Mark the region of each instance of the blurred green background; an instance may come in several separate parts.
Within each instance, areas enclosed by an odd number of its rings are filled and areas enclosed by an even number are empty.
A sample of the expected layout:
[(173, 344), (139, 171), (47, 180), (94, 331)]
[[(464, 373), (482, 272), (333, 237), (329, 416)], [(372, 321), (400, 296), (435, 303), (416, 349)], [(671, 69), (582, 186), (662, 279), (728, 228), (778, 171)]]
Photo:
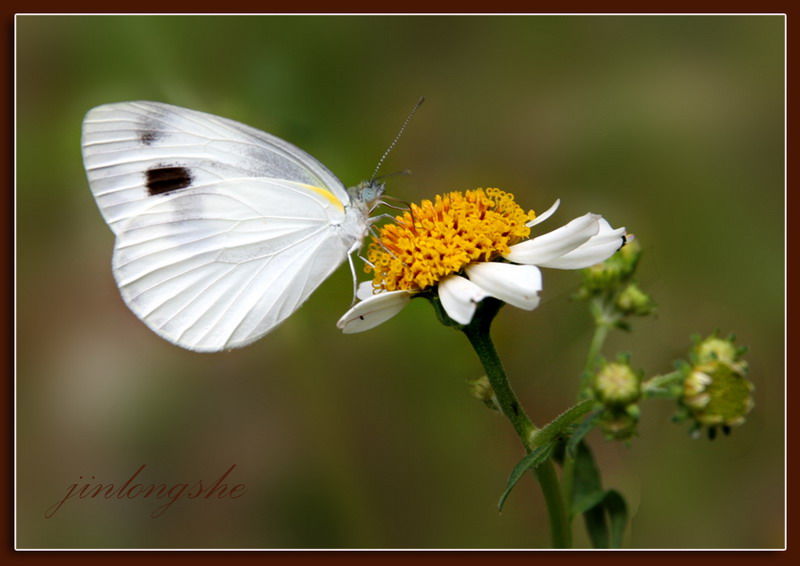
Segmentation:
[[(633, 364), (650, 375), (669, 371), (673, 360), (686, 356), (691, 333), (734, 332), (747, 347), (757, 403), (746, 424), (727, 438), (691, 440), (686, 427), (670, 423), (671, 402), (644, 402), (640, 434), (628, 447), (589, 436), (608, 486), (624, 493), (633, 519), (625, 545), (652, 548), (775, 548), (784, 544), (784, 20), (781, 16), (286, 17), (18, 16), (17, 21), (17, 544), (22, 547), (176, 547), (537, 548), (550, 544), (544, 504), (535, 481), (524, 478), (500, 515), (495, 506), (511, 469), (522, 455), (510, 425), (469, 396), (465, 381), (482, 373), (477, 359), (462, 335), (439, 325), (423, 300), (372, 332), (344, 336), (334, 326), (351, 299), (349, 270), (343, 266), (287, 323), (245, 350), (213, 355), (188, 353), (161, 340), (131, 314), (120, 299), (109, 268), (114, 239), (95, 206), (84, 175), (79, 145), (82, 116), (95, 104), (140, 99), (159, 100), (237, 119), (285, 138), (322, 160), (349, 186), (367, 177), (419, 95), (428, 99), (383, 167), (385, 173), (409, 168), (414, 174), (390, 178), (388, 194), (412, 202), (448, 190), (495, 186), (514, 193), (523, 207), (543, 211), (558, 197), (563, 205), (544, 231), (591, 210), (636, 234), (644, 249), (639, 281), (658, 301), (658, 316), (635, 321), (633, 334), (612, 333), (604, 353), (633, 352)], [(533, 313), (506, 307), (495, 323), (494, 338), (516, 390), (534, 421), (543, 425), (572, 403), (592, 330), (585, 306), (568, 300), (579, 274), (547, 270), (543, 305)], [(71, 499), (49, 520), (43, 514), (76, 482), (121, 483), (144, 464), (139, 480), (148, 483), (209, 482), (236, 463), (228, 480), (248, 486), (239, 500), (180, 500), (158, 519), (148, 516), (161, 500)], [(588, 544), (576, 520), (577, 544)]]

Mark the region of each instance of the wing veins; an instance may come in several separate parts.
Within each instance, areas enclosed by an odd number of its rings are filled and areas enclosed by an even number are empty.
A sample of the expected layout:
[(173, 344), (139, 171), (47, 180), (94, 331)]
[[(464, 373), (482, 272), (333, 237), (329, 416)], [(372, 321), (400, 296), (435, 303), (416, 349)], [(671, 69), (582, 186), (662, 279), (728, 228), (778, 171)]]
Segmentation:
[[(231, 265), (236, 266), (267, 258), (272, 258), (277, 255), (285, 252), (303, 243), (310, 238), (317, 236), (319, 232), (326, 228), (324, 226), (315, 230), (301, 239), (280, 249), (236, 263), (218, 261), (221, 254), (230, 249), (235, 249), (245, 246), (239, 246), (228, 248), (216, 252), (216, 257), (209, 262), (192, 268), (179, 274), (163, 280), (137, 294), (134, 298), (137, 298), (143, 294), (152, 290), (180, 276), (202, 268), (211, 263), (219, 263), (223, 265)], [(163, 248), (153, 253), (159, 253), (179, 248), (188, 244), (193, 244), (231, 231), (236, 227), (225, 230), (214, 235), (183, 242), (168, 248)], [(132, 279), (125, 282), (126, 285), (140, 281), (142, 278), (160, 270), (161, 265)], [(117, 265), (118, 268), (127, 266), (134, 262), (147, 257), (153, 254), (145, 254), (125, 263), (121, 263)], [(182, 262), (200, 257), (205, 254), (209, 254), (209, 251), (201, 252), (185, 257)], [(125, 249), (121, 247), (118, 249)]]
[[(226, 347), (231, 337), (235, 334), (242, 325), (251, 311), (247, 310), (240, 318), (237, 324), (226, 341)], [(323, 239), (306, 255), (305, 260), (307, 262), (315, 257), (324, 241)], [(285, 286), (275, 302), (284, 300), (290, 288), (289, 286)], [(307, 273), (302, 284), (304, 290), (309, 280)], [(266, 312), (255, 326), (258, 327), (262, 321), (266, 318)], [(259, 276), (266, 267), (267, 263), (258, 270)], [(282, 269), (282, 273), (286, 273), (290, 265), (288, 265)], [(247, 285), (250, 285), (256, 279), (255, 274)], [(230, 303), (225, 312), (228, 313), (233, 303)], [(307, 298), (308, 294), (301, 299), (300, 303)], [(298, 307), (293, 305), (292, 312)], [(208, 336), (210, 331), (203, 336)], [(241, 296), (241, 292), (237, 296)]]

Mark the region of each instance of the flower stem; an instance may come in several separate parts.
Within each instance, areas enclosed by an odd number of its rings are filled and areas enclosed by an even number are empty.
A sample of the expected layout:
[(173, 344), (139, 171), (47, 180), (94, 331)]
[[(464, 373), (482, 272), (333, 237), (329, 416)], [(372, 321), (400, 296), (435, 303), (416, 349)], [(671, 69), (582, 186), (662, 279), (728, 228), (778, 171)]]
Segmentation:
[(579, 387), (579, 397), (584, 395), (589, 386), (589, 380), (594, 372), (601, 350), (610, 330), (614, 324), (614, 319), (608, 316), (602, 304), (599, 300), (595, 300), (591, 306), (591, 309), (594, 315), (595, 327), (584, 368)]
[(644, 398), (675, 398), (680, 395), (681, 385), (684, 378), (683, 372), (677, 370), (667, 374), (655, 376), (642, 383), (642, 390)]
[[(501, 304), (493, 306), (491, 301), (484, 301), (488, 308), (477, 314), (469, 325), (461, 327), (475, 350), (487, 374), (488, 379), (493, 389), (498, 406), (503, 415), (509, 420), (528, 454), (533, 450), (535, 435), (539, 430), (528, 417), (510, 386), (504, 369), (489, 334), (490, 324)], [(551, 540), (554, 548), (568, 548), (571, 544), (571, 536), (567, 511), (565, 506), (554, 465), (552, 459), (547, 459), (534, 470), (545, 499), (551, 526)]]
[(596, 362), (609, 331), (610, 327), (604, 324), (598, 324), (595, 329), (590, 346), (584, 371), (585, 374), (591, 374), (595, 367)]
[(538, 430), (527, 415), (515, 395), (507, 379), (505, 371), (488, 333), (480, 330), (476, 331), (470, 326), (466, 326), (464, 331), (482, 363), (497, 400), (498, 407), (506, 418), (510, 421), (516, 432), (527, 449), (532, 448), (531, 443), (533, 434)]
[(553, 460), (549, 458), (534, 470), (536, 476), (539, 482), (545, 499), (551, 526), (551, 540), (554, 548), (570, 548), (572, 543), (571, 536), (570, 517), (560, 487)]

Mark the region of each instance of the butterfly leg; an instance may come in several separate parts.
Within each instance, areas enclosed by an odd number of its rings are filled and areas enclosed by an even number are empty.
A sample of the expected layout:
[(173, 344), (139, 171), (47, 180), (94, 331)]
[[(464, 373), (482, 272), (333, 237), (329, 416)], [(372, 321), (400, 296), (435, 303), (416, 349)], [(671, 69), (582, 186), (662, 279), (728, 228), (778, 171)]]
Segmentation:
[(359, 241), (353, 244), (347, 254), (348, 261), (352, 276), (353, 286), (353, 296), (351, 304), (351, 308), (356, 303), (357, 299), (357, 294), (358, 284), (356, 272), (354, 263), (353, 258), (353, 253), (359, 253), (359, 258), (364, 259), (360, 254), (360, 249), (364, 243)]

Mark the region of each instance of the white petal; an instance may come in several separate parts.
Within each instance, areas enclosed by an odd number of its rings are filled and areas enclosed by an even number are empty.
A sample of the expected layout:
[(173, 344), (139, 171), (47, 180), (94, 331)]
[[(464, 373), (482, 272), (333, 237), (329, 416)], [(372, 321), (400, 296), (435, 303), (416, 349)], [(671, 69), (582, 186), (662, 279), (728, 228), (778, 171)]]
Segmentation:
[(356, 297), (360, 300), (365, 300), (375, 294), (372, 284), (372, 280), (362, 282), (358, 285), (356, 293)]
[(557, 199), (555, 202), (548, 210), (541, 214), (536, 216), (535, 218), (526, 224), (528, 227), (532, 227), (546, 220), (556, 211), (560, 204), (560, 199)]
[(364, 300), (359, 302), (343, 315), (337, 323), (337, 327), (345, 333), (356, 333), (371, 329), (381, 324), (401, 311), (411, 299), (414, 293), (402, 290), (398, 291), (385, 292), (371, 296)]
[(486, 292), (473, 282), (461, 276), (453, 275), (446, 277), (439, 282), (438, 288), (439, 296), (442, 305), (449, 317), (460, 324), (468, 324), (472, 319), (478, 303), (487, 296)]
[(539, 305), (539, 293), (542, 288), (542, 282), (541, 273), (537, 267), (532, 265), (517, 265), (505, 263), (489, 262), (472, 264), (466, 267), (466, 272), (472, 282), (479, 286), (490, 295), (516, 307), (528, 310), (533, 310)]
[(574, 250), (550, 261), (539, 263), (541, 267), (564, 269), (581, 269), (594, 265), (607, 259), (617, 251), (624, 243), (625, 228), (613, 229), (606, 220), (601, 218), (599, 232), (585, 243)]
[(574, 219), (567, 224), (550, 232), (532, 239), (511, 246), (510, 251), (505, 258), (516, 263), (534, 265), (539, 265), (570, 252), (587, 241), (598, 232), (600, 216), (592, 213), (588, 213), (583, 216)]

